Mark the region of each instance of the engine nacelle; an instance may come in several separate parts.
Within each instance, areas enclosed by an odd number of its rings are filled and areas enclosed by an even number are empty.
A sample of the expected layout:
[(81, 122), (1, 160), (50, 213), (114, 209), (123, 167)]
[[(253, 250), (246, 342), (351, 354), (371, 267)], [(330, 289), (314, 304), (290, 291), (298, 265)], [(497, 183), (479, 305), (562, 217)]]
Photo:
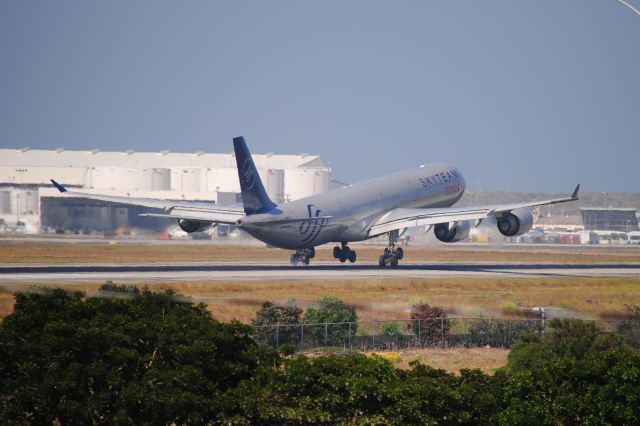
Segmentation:
[(508, 237), (518, 236), (527, 232), (532, 228), (534, 219), (531, 211), (525, 208), (516, 209), (504, 214), (499, 218), (497, 218), (497, 227), (500, 233)]
[(180, 219), (178, 222), (179, 227), (184, 231), (188, 233), (199, 232), (206, 230), (211, 224), (207, 222), (202, 222), (184, 219)]
[(448, 243), (452, 243), (461, 241), (468, 237), (470, 230), (472, 224), (468, 221), (461, 221), (455, 223), (451, 228), (449, 223), (444, 223), (438, 224), (434, 226), (434, 233), (437, 239), (442, 242)]

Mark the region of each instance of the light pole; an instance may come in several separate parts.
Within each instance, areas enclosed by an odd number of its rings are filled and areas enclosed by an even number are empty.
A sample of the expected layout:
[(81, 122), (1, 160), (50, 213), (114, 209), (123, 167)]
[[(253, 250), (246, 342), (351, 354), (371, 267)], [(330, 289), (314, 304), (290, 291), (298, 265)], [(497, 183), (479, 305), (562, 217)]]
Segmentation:
[(20, 207), (21, 209), (20, 202), (21, 196), (20, 191), (24, 190), (23, 189), (24, 181), (24, 173), (27, 172), (27, 169), (22, 168), (20, 169), (15, 169), (15, 173), (16, 172), (20, 174), (20, 186), (17, 193), (16, 194), (16, 209), (17, 221), (16, 226), (18, 226), (20, 222)]
[(603, 201), (604, 229), (607, 230), (608, 230), (608, 213), (606, 205), (607, 196), (607, 192), (602, 192), (603, 197)]
[(16, 215), (17, 217), (16, 222), (16, 226), (19, 226), (20, 220), (20, 193), (16, 193)]

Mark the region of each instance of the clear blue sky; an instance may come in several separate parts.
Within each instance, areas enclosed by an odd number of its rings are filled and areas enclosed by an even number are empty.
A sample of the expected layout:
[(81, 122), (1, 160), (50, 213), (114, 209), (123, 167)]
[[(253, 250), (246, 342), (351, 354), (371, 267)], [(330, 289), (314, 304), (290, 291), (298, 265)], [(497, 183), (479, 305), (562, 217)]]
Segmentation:
[(336, 179), (352, 182), (430, 162), (450, 162), (462, 169), (470, 188), (568, 192), (579, 181), (586, 191), (640, 191), (640, 17), (614, 0), (516, 1), (194, 1), (37, 1), (7, 0), (0, 3), (0, 147), (15, 147), (119, 150), (232, 152), (231, 137), (244, 135), (254, 153), (318, 153), (331, 163)]

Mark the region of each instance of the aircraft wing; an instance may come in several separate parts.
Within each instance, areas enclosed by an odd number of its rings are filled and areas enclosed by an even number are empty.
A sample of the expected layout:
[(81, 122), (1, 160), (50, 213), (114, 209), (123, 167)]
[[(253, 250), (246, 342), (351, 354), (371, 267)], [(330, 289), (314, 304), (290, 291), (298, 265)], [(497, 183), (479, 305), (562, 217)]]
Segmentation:
[(244, 210), (240, 207), (230, 207), (218, 206), (211, 203), (193, 202), (168, 200), (147, 198), (139, 198), (120, 196), (114, 196), (71, 191), (66, 188), (55, 181), (51, 180), (52, 184), (62, 193), (72, 196), (102, 201), (163, 209), (166, 213), (152, 213), (142, 214), (139, 216), (154, 217), (162, 217), (180, 219), (194, 220), (206, 222), (230, 224), (235, 224), (237, 220), (245, 216)]
[(384, 215), (373, 224), (368, 232), (370, 237), (383, 234), (395, 230), (399, 230), (412, 227), (431, 225), (448, 222), (454, 222), (466, 220), (480, 220), (506, 212), (522, 208), (526, 208), (568, 202), (578, 200), (579, 184), (574, 191), (570, 197), (520, 203), (471, 207), (425, 208), (398, 208), (390, 211)]

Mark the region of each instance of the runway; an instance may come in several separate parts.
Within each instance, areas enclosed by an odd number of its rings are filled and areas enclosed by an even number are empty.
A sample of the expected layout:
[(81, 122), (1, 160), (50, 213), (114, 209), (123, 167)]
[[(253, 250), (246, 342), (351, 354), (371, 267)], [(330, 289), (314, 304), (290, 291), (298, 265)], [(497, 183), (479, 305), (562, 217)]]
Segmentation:
[(401, 264), (396, 268), (381, 268), (374, 262), (360, 262), (356, 264), (337, 264), (333, 262), (317, 262), (307, 266), (292, 266), (280, 263), (175, 263), (147, 264), (41, 265), (0, 266), (0, 285), (23, 283), (54, 283), (103, 282), (107, 280), (115, 280), (119, 282), (163, 282), (229, 280), (239, 281), (244, 280), (268, 281), (279, 280), (351, 280), (381, 278), (456, 278), (463, 277), (480, 278), (515, 277), (640, 277), (640, 263), (563, 264), (545, 263), (441, 263), (407, 262)]

